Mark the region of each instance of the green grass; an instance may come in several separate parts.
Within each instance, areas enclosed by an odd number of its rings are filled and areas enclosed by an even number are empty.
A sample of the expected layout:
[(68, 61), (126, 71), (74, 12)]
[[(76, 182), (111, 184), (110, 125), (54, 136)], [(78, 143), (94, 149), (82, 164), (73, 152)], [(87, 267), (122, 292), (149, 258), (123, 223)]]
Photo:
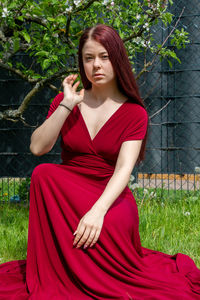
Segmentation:
[(140, 219), (140, 234), (142, 245), (147, 248), (157, 250), (168, 254), (183, 253), (189, 255), (195, 262), (200, 269), (200, 219), (199, 215), (200, 211), (200, 191), (191, 192), (181, 191), (174, 193), (174, 191), (167, 191), (159, 189), (150, 189), (144, 194), (142, 189), (137, 189), (134, 194), (137, 201)]
[(15, 204), (11, 205), (5, 204), (0, 206), (0, 263), (12, 260), (22, 259), (26, 259), (27, 242), (28, 230), (28, 221), (29, 211), (28, 207), (22, 206)]
[[(195, 262), (200, 269), (200, 220), (199, 216), (200, 208), (200, 191), (188, 192), (181, 192), (167, 191), (160, 189), (151, 189), (145, 190), (138, 188), (134, 191), (134, 195), (137, 201), (140, 219), (140, 233), (142, 246), (169, 254), (182, 253), (189, 255)], [(28, 219), (29, 211), (28, 206), (5, 204), (0, 206), (0, 262), (2, 263), (7, 261), (26, 258), (28, 229)]]

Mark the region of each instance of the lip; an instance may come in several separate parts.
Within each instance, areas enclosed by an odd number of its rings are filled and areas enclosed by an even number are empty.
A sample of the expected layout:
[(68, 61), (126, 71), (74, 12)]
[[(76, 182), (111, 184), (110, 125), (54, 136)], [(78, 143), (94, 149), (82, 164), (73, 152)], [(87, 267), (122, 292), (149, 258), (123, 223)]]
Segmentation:
[(92, 76), (97, 77), (99, 77), (104, 76), (104, 75), (100, 73), (97, 73)]

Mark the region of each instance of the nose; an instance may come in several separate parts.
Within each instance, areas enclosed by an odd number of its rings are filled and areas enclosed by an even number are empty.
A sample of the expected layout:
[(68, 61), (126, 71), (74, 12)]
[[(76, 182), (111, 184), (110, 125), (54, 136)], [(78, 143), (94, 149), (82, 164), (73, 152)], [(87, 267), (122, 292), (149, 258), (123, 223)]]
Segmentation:
[(94, 68), (99, 68), (101, 65), (99, 57), (96, 57), (94, 60), (94, 65), (93, 63)]

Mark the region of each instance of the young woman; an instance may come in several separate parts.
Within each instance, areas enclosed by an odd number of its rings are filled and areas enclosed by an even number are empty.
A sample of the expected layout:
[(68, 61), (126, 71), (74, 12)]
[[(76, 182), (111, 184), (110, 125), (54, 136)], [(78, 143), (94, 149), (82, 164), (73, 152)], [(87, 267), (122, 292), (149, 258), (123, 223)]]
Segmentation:
[(141, 247), (138, 229), (138, 213), (135, 200), (127, 185), (134, 165), (143, 159), (147, 134), (148, 116), (140, 97), (123, 43), (116, 31), (109, 26), (99, 25), (86, 30), (81, 37), (79, 47), (79, 67), (84, 90), (76, 92), (80, 82), (76, 82), (77, 75), (70, 75), (63, 80), (64, 93), (57, 95), (50, 107), (47, 118), (41, 126), (35, 130), (31, 138), (30, 151), (36, 155), (42, 155), (50, 151), (61, 133), (62, 164), (42, 164), (34, 169), (31, 181), (29, 227), (27, 257), (27, 261), (15, 261), (2, 264), (0, 268), (0, 299), (64, 300), (105, 299), (141, 299), (200, 299), (200, 271), (189, 257), (180, 253), (172, 256)]

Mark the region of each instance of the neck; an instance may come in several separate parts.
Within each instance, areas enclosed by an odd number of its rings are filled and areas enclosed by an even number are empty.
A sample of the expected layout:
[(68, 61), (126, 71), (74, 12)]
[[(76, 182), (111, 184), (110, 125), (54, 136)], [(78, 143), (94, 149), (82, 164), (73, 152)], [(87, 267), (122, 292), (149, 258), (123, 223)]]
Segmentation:
[(97, 104), (101, 104), (105, 102), (110, 100), (119, 101), (119, 102), (125, 100), (126, 98), (119, 90), (116, 84), (113, 85), (109, 84), (110, 85), (106, 85), (100, 86), (92, 85), (92, 89), (90, 91), (90, 95), (92, 99), (95, 99)]

